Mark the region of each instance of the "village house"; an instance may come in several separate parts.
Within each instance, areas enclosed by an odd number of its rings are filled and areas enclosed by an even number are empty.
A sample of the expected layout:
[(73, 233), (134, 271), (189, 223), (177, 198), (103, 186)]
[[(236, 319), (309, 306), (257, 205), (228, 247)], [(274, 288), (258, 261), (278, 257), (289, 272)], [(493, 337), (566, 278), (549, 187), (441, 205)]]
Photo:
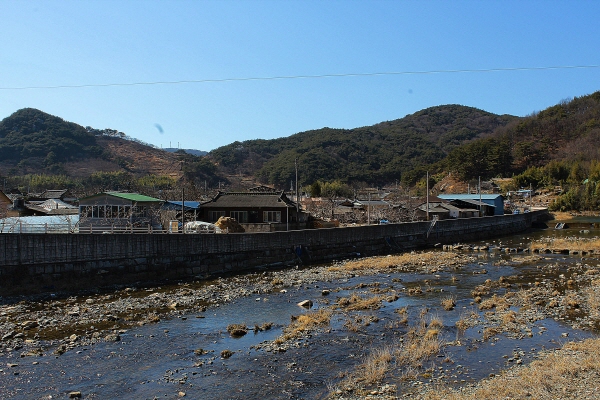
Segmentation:
[(11, 200), (12, 204), (7, 209), (6, 216), (11, 217), (27, 217), (42, 216), (65, 215), (78, 215), (78, 207), (71, 204), (76, 202), (76, 198), (71, 195), (69, 191), (65, 189), (60, 190), (47, 190), (41, 193), (30, 193), (26, 195), (21, 194), (18, 190), (14, 190), (6, 196)]
[[(437, 201), (429, 202), (429, 219), (431, 220), (435, 217), (439, 220), (454, 218), (470, 218), (479, 216), (479, 210), (468, 203), (442, 202), (444, 201)], [(423, 203), (418, 206), (416, 214), (419, 219), (425, 220), (427, 217), (427, 203)]]
[[(416, 217), (420, 220), (425, 220), (428, 215), (430, 220), (434, 219), (434, 217), (440, 220), (446, 219), (450, 218), (450, 209), (446, 208), (444, 203), (440, 202), (425, 202), (417, 207), (416, 212)], [(429, 213), (426, 211), (429, 205)]]
[(126, 228), (145, 228), (149, 230), (162, 229), (160, 218), (160, 207), (164, 200), (162, 200), (136, 193), (112, 192), (105, 192), (79, 199), (80, 232), (92, 232), (96, 228), (105, 231), (116, 228), (119, 230)]
[(50, 199), (40, 202), (27, 202), (23, 204), (24, 208), (28, 210), (30, 214), (28, 215), (37, 216), (65, 215), (76, 215), (80, 213), (78, 207), (60, 200), (58, 199)]
[(41, 193), (31, 193), (26, 196), (29, 202), (35, 204), (38, 202), (43, 202), (49, 200), (59, 200), (69, 204), (73, 204), (77, 199), (71, 193), (68, 189), (61, 189), (57, 190), (51, 189), (53, 190), (46, 190)]
[(475, 194), (439, 194), (437, 197), (461, 208), (481, 209), (483, 216), (494, 215), (504, 215), (504, 199), (502, 195), (498, 194)]
[(208, 222), (216, 222), (221, 217), (232, 217), (248, 232), (264, 232), (306, 228), (307, 214), (302, 211), (297, 204), (288, 198), (284, 192), (260, 191), (252, 192), (220, 192), (211, 200), (200, 205), (201, 220)]

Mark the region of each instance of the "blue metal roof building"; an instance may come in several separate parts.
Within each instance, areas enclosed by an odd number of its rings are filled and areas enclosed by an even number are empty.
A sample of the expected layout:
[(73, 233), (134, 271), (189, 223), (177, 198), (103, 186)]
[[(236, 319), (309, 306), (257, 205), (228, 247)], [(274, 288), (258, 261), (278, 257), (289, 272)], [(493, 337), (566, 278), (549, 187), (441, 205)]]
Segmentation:
[(504, 215), (504, 199), (502, 195), (498, 194), (440, 194), (436, 196), (441, 199), (449, 201), (456, 200), (470, 200), (479, 201), (481, 198), (481, 202), (488, 204), (494, 207), (494, 215)]
[[(164, 210), (172, 210), (181, 211), (182, 207), (182, 201), (167, 200), (163, 204), (161, 208)], [(200, 209), (200, 202), (196, 201), (187, 201), (187, 200), (183, 202), (183, 206), (185, 211), (192, 211)]]

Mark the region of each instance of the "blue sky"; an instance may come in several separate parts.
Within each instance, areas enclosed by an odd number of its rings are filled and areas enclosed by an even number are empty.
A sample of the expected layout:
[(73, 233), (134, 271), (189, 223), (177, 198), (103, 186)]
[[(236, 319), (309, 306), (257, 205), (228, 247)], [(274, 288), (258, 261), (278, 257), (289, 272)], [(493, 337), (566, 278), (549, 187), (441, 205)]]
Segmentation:
[[(571, 66), (600, 66), (600, 1), (138, 1), (33, 1), (0, 0), (0, 120), (24, 107), (32, 107), (87, 127), (115, 129), (153, 145), (210, 150), (237, 140), (271, 139), (321, 127), (352, 128), (400, 118), (425, 108), (445, 104), (463, 104), (499, 114), (528, 115), (571, 97), (586, 95), (600, 90), (600, 68), (578, 68), (507, 70), (502, 69)], [(304, 76), (305, 78), (255, 79), (283, 77)], [(350, 75), (316, 78), (325, 75)], [(367, 75), (393, 72), (398, 74)], [(186, 83), (155, 83), (193, 81)]]

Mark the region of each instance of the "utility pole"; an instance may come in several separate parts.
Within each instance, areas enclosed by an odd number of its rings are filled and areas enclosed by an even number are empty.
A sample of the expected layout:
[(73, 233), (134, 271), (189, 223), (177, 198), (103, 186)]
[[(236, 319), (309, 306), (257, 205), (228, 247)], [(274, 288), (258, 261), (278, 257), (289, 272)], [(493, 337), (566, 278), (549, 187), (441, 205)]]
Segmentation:
[(429, 221), (429, 175), (427, 170), (426, 181), (426, 220)]
[(298, 218), (299, 208), (299, 202), (298, 183), (298, 158), (295, 158), (295, 165), (296, 185), (295, 189), (296, 193), (296, 210), (297, 214), (296, 218)]
[(367, 224), (370, 225), (370, 206), (371, 194), (369, 190), (368, 195), (368, 200), (367, 209), (368, 219)]
[(182, 205), (181, 209), (182, 213), (182, 233), (185, 233), (185, 229), (184, 228), (185, 224), (185, 220), (184, 213), (185, 212), (184, 205), (185, 194), (184, 193), (185, 189), (183, 187), (182, 190)]
[(532, 200), (533, 194), (532, 187), (532, 183), (530, 183), (530, 191), (529, 195), (530, 201), (530, 207), (529, 209), (531, 213), (532, 210)]
[(482, 215), (482, 202), (481, 185), (481, 180), (479, 175), (478, 179), (478, 183), (479, 199), (479, 208), (480, 218)]

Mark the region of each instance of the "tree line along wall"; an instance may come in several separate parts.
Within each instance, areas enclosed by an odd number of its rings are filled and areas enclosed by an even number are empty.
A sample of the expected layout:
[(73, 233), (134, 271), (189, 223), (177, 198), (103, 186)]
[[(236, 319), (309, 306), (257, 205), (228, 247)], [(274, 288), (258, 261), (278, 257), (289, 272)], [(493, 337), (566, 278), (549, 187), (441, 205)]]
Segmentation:
[(494, 237), (523, 231), (531, 227), (539, 212), (525, 214), (438, 221), (434, 224), (427, 222), (280, 232), (223, 234), (0, 234), (0, 295), (23, 294), (45, 291), (81, 289), (116, 284), (125, 284), (136, 281), (201, 278), (216, 274), (233, 273), (260, 267), (275, 267), (324, 262), (351, 257), (388, 254), (436, 244), (448, 244)]

